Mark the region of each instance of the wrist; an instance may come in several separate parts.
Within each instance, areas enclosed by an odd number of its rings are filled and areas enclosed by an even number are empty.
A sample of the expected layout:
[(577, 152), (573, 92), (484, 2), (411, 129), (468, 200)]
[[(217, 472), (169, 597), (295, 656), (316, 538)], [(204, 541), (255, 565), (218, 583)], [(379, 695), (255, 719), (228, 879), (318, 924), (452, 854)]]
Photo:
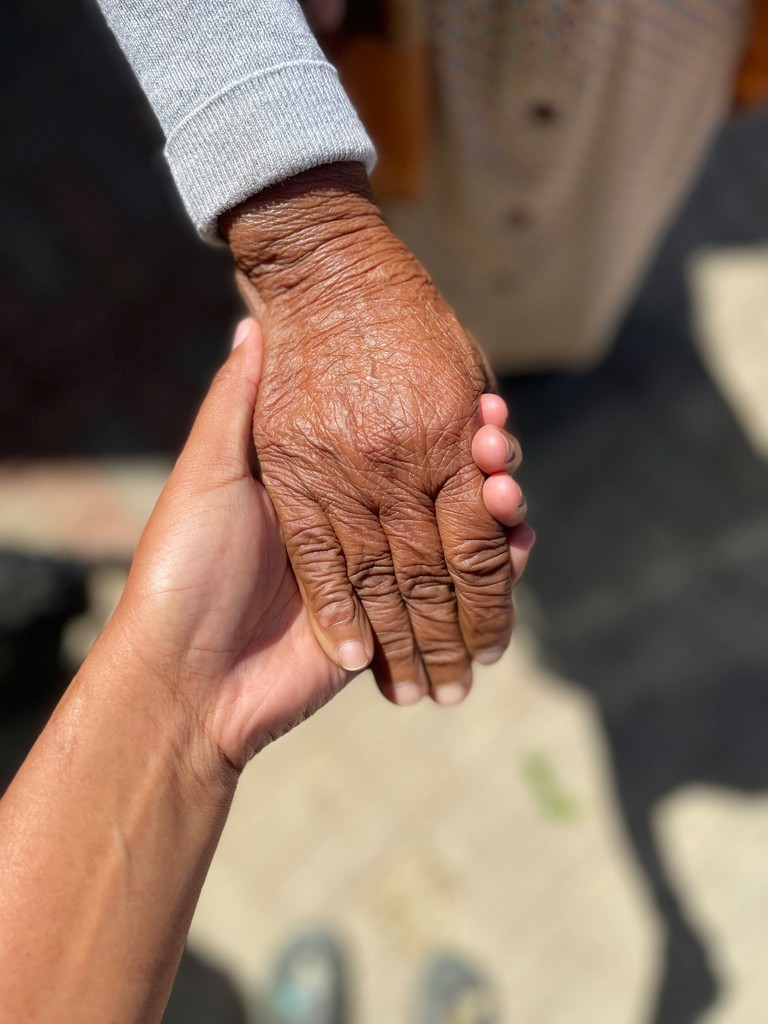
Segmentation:
[(141, 737), (141, 745), (152, 754), (152, 759), (184, 804), (199, 807), (209, 805), (214, 806), (233, 795), (241, 769), (225, 754), (208, 727), (209, 685), (198, 688), (169, 667), (164, 667), (136, 641), (131, 622), (124, 629), (119, 608), (86, 659), (72, 685), (74, 693), (88, 695), (86, 703), (94, 709), (93, 714), (103, 718), (109, 732), (117, 729), (122, 737)]
[(364, 169), (358, 164), (338, 163), (312, 169), (265, 190), (222, 216), (220, 227), (230, 246), (239, 268), (264, 303), (317, 288), (325, 288), (342, 274), (365, 269), (382, 249), (396, 241), (385, 224), (373, 200)]

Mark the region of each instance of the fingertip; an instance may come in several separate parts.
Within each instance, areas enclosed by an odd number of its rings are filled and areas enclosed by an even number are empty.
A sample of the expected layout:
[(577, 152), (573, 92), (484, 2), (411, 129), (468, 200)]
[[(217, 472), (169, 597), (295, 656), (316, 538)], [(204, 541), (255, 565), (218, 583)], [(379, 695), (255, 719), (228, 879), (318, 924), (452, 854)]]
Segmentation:
[(429, 685), (422, 672), (417, 672), (415, 678), (392, 679), (388, 667), (383, 671), (386, 678), (382, 679), (381, 660), (374, 659), (371, 668), (373, 672), (377, 687), (382, 696), (390, 703), (402, 707), (410, 707), (422, 701), (429, 694)]
[(416, 682), (406, 681), (399, 682), (390, 684), (385, 695), (390, 702), (398, 706), (405, 707), (413, 706), (420, 702), (427, 694), (427, 687)]
[(374, 653), (373, 635), (366, 615), (354, 593), (350, 592), (345, 600), (340, 601), (337, 591), (333, 596), (324, 588), (336, 578), (341, 582), (340, 577), (345, 567), (331, 547), (330, 540), (326, 550), (327, 558), (322, 581), (305, 572), (300, 560), (294, 561), (295, 555), (289, 538), (287, 544), (302, 598), (309, 612), (311, 626), (319, 643), (331, 661), (351, 676), (359, 674), (371, 665)]
[(515, 582), (519, 580), (525, 571), (531, 550), (536, 540), (536, 532), (526, 523), (521, 523), (508, 531), (508, 538), (510, 557), (510, 562)]
[(236, 327), (233, 337), (230, 355), (230, 359), (238, 361), (243, 360), (244, 371), (249, 381), (258, 387), (260, 382), (263, 358), (263, 335), (260, 324), (253, 318), (249, 317), (243, 319)]
[(506, 651), (506, 647), (501, 645), (476, 652), (473, 656), (473, 660), (482, 665), (489, 666), (497, 663)]
[(378, 689), (387, 701), (397, 706), (410, 707), (420, 702), (429, 692), (429, 683), (426, 672), (418, 650), (414, 650), (411, 657), (401, 658), (391, 660), (383, 648), (378, 646), (371, 666)]
[(525, 552), (530, 551), (534, 545), (537, 536), (535, 531), (527, 522), (522, 522), (509, 530), (508, 534), (508, 538), (510, 546)]
[(486, 424), (479, 428), (472, 438), (471, 447), (471, 454), (475, 463), (481, 471), (486, 472), (484, 466), (489, 462), (489, 457), (492, 453), (493, 443), (492, 437), (496, 428)]
[(255, 324), (254, 318), (244, 318), (237, 326), (233, 338), (231, 348), (233, 351), (241, 345), (248, 337)]
[(514, 479), (505, 473), (500, 472), (488, 477), (484, 482), (482, 492), (484, 505), (489, 514), (504, 526), (511, 527), (517, 526), (525, 516), (525, 503), (521, 489)]
[(480, 470), (487, 474), (495, 473), (506, 469), (512, 466), (516, 458), (516, 448), (511, 437), (495, 425), (488, 424), (483, 426), (477, 431), (472, 440), (471, 451), (473, 459)]
[(365, 644), (359, 640), (346, 641), (339, 646), (337, 660), (339, 666), (349, 672), (358, 672), (368, 667), (371, 657), (366, 650)]
[(432, 695), (434, 702), (443, 707), (453, 707), (463, 702), (466, 698), (470, 690), (470, 685), (457, 682), (453, 683), (449, 682), (447, 683), (442, 683), (432, 688)]
[[(300, 583), (299, 588), (310, 613), (310, 622), (317, 639), (329, 659), (351, 677), (370, 667), (373, 657), (373, 640), (367, 620), (354, 597), (350, 597), (352, 609), (348, 625), (342, 629), (325, 621), (325, 616), (316, 614), (312, 608), (312, 597)], [(298, 578), (300, 573), (295, 565), (294, 570)]]
[(503, 399), (498, 395), (492, 394), (482, 394), (479, 401), (481, 417), (484, 425), (490, 425), (500, 427), (504, 426), (508, 417), (508, 411), (507, 406)]

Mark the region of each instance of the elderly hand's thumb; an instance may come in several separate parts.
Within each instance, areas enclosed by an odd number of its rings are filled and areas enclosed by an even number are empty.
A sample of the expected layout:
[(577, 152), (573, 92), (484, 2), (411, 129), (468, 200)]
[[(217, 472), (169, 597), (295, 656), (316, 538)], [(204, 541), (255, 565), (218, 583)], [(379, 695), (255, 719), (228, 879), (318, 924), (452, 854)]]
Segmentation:
[(260, 327), (254, 319), (241, 321), (236, 330), (231, 354), (214, 379), (198, 414), (185, 447), (177, 463), (176, 474), (183, 473), (187, 480), (203, 489), (231, 482), (252, 474), (254, 462), (252, 423), (262, 368), (263, 340)]

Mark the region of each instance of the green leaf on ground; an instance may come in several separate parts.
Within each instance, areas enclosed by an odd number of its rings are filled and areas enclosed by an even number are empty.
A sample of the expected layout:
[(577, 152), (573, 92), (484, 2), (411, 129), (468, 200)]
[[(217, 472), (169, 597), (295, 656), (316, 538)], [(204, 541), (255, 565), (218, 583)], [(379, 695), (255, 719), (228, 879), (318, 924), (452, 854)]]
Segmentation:
[(549, 820), (561, 823), (571, 823), (581, 816), (582, 808), (578, 798), (568, 792), (559, 779), (552, 763), (543, 752), (532, 752), (524, 758), (520, 768), (521, 775), (543, 816)]

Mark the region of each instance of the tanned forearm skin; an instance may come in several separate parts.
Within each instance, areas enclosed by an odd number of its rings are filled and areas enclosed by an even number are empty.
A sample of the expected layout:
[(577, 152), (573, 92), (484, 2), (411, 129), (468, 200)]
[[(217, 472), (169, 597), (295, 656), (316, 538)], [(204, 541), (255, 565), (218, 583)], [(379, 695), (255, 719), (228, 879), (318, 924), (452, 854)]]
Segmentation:
[(160, 1020), (183, 949), (192, 914), (235, 789), (237, 773), (208, 745), (186, 703), (151, 674), (120, 633), (121, 623), (114, 622), (79, 673), (0, 805), (0, 1019), (5, 1024), (32, 1021), (48, 1024), (105, 1024), (109, 1022), (144, 1024)]

